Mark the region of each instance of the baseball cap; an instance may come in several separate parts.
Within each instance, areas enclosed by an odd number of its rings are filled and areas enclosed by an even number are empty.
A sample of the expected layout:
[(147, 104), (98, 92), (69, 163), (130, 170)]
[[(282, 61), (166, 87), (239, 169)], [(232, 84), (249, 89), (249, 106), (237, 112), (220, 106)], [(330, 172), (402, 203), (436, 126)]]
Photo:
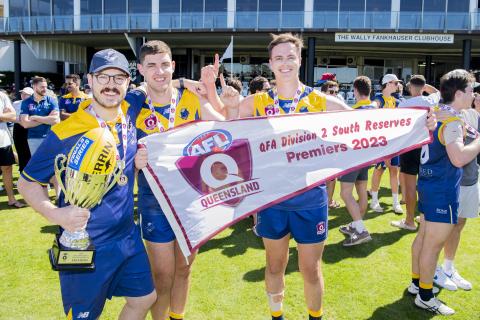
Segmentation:
[(99, 72), (105, 69), (111, 68), (115, 68), (119, 69), (123, 71), (129, 75), (129, 64), (125, 56), (121, 53), (113, 49), (105, 49), (95, 53), (91, 61), (89, 72), (94, 73)]
[(34, 94), (34, 90), (30, 87), (26, 87), (24, 88), (19, 92), (22, 92), (29, 95), (33, 95)]
[(397, 77), (395, 74), (385, 74), (382, 79), (382, 85), (393, 81), (400, 82), (401, 82)]

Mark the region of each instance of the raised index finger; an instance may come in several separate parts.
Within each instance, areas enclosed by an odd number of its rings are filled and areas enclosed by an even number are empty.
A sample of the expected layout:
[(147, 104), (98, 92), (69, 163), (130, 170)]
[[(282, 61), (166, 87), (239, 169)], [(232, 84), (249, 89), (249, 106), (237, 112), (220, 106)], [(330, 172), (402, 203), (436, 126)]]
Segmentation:
[(218, 76), (218, 74), (220, 66), (219, 55), (216, 53), (214, 57), (214, 62), (213, 66), (214, 68), (215, 76)]
[(221, 74), (219, 76), (220, 82), (222, 89), (226, 87), (227, 86), (224, 78), (223, 73), (219, 73)]

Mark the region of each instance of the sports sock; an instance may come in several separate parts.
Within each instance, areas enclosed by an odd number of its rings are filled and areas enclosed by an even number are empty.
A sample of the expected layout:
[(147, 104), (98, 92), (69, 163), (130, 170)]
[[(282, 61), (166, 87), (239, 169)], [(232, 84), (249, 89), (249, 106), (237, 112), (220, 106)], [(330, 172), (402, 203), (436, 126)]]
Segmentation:
[(447, 274), (451, 275), (453, 271), (454, 262), (453, 260), (445, 259), (444, 260), (443, 269)]
[(281, 310), (279, 311), (271, 311), (271, 314), (272, 320), (284, 320), (283, 313), (283, 311)]
[(434, 297), (433, 292), (433, 283), (425, 284), (427, 283), (419, 282), (419, 292), (420, 298), (424, 301), (428, 301)]
[(356, 229), (358, 233), (362, 233), (365, 229), (366, 230), (364, 225), (363, 220), (352, 221), (352, 226)]
[(415, 273), (412, 273), (412, 283), (417, 287), (419, 287), (419, 283), (420, 275)]
[(397, 193), (392, 193), (393, 204), (399, 204), (399, 194)]
[(321, 320), (323, 315), (323, 310), (321, 307), (320, 310), (316, 311), (315, 311), (308, 309), (309, 316), (309, 320)]
[(169, 319), (172, 320), (183, 320), (184, 316), (184, 314), (178, 314), (171, 311), (169, 313)]
[(378, 190), (377, 192), (371, 191), (372, 201), (373, 202), (377, 202), (378, 204)]

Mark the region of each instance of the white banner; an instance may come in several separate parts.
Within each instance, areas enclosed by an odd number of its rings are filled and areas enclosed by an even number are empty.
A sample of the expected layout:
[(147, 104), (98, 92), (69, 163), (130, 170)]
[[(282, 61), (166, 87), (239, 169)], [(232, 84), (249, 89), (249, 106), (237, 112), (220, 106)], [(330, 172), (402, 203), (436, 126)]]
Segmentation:
[(420, 43), (443, 44), (454, 44), (454, 34), (429, 34), (407, 33), (335, 33), (335, 42), (371, 42), (394, 43)]
[(218, 233), (251, 213), (261, 210), (299, 194), (335, 177), (431, 142), (431, 137), (426, 125), (426, 110), (418, 108), (402, 108), (302, 114), (297, 114), (265, 118), (253, 118), (223, 122), (207, 121), (196, 122), (144, 138), (139, 142), (146, 145), (148, 150), (148, 166), (143, 170), (151, 187), (175, 233), (183, 253), (187, 256)]

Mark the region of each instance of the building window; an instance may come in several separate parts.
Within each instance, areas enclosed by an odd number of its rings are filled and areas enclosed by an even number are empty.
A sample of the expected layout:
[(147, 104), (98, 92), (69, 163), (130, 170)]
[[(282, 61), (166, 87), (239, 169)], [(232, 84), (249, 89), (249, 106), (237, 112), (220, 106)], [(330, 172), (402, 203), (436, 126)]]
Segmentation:
[(104, 13), (107, 14), (126, 14), (126, 1), (112, 0), (104, 0)]
[(469, 5), (470, 1), (468, 0), (456, 0), (454, 1), (450, 0), (448, 3), (448, 9), (447, 7), (448, 12), (469, 12)]
[(304, 11), (304, 1), (295, 1), (283, 0), (282, 5), (282, 10), (285, 11)]
[(246, 0), (242, 1), (237, 1), (236, 4), (236, 9), (238, 12), (251, 11), (257, 11), (257, 0)]
[(180, 0), (160, 0), (159, 5), (159, 12), (162, 13), (179, 13), (180, 11)]
[(340, 11), (364, 11), (365, 9), (365, 3), (364, 1), (352, 0), (341, 0), (340, 3)]
[(182, 12), (203, 12), (203, 1), (201, 0), (182, 0)]
[(151, 0), (135, 0), (133, 1), (128, 1), (129, 5), (128, 12), (131, 13), (143, 13), (143, 14), (147, 13), (151, 13), (152, 5)]
[(28, 9), (28, 0), (8, 0), (10, 1), (9, 6), (9, 16), (12, 17), (27, 17), (29, 16)]
[(216, 12), (223, 11), (227, 11), (228, 7), (227, 0), (205, 0), (205, 11), (210, 12)]
[(51, 2), (48, 0), (31, 0), (31, 16), (47, 16), (51, 15)]
[(391, 9), (391, 1), (377, 0), (367, 0), (366, 5), (366, 10), (369, 11), (390, 11)]
[(91, 15), (102, 14), (102, 1), (94, 0), (81, 0), (81, 14), (84, 15)]
[(73, 15), (73, 0), (53, 0), (53, 15), (56, 16), (64, 16)]
[(280, 11), (281, 7), (281, 0), (266, 0), (262, 1), (259, 1), (259, 11)]
[(406, 12), (406, 11), (411, 12), (421, 12), (422, 10), (422, 0), (401, 0), (400, 3), (400, 10)]
[(315, 0), (314, 5), (314, 11), (338, 11), (338, 0)]
[(424, 0), (424, 11), (427, 12), (445, 12), (446, 8), (446, 0)]

